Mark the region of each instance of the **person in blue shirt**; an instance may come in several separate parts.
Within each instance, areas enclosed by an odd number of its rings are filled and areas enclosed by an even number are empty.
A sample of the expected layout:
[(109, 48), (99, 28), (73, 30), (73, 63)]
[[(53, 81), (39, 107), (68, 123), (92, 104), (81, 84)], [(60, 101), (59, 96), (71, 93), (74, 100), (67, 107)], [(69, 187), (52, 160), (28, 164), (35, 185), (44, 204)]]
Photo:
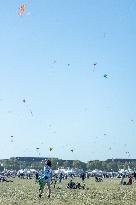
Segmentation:
[(44, 170), (44, 174), (43, 175), (39, 180), (40, 189), (39, 190), (40, 193), (39, 194), (40, 199), (41, 197), (42, 196), (45, 184), (47, 184), (48, 194), (48, 198), (50, 198), (51, 192), (51, 187), (50, 187), (52, 176), (51, 161), (50, 160), (46, 160), (45, 163)]

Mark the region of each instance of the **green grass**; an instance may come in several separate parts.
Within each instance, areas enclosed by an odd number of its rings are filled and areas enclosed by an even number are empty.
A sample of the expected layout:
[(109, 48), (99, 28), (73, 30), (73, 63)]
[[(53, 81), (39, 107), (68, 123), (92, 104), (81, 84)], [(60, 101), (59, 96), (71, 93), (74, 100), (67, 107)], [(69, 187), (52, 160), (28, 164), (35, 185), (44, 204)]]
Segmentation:
[[(46, 191), (47, 191), (45, 188), (44, 194), (41, 199), (38, 196), (38, 190), (39, 186), (37, 183), (36, 185), (34, 180), (18, 179), (14, 179), (14, 181), (9, 183), (5, 182), (0, 182), (0, 205), (45, 205), (43, 204), (49, 205), (47, 204), (54, 205), (112, 205), (136, 205), (136, 182), (135, 184), (134, 182), (132, 186), (122, 186), (119, 184), (119, 180), (115, 179), (107, 179), (100, 183), (96, 183), (93, 178), (85, 181), (86, 185), (86, 189), (84, 190), (70, 190), (65, 188), (68, 181), (61, 182), (63, 183), (61, 184), (57, 184), (55, 190), (52, 186), (52, 194), (50, 199), (47, 198)], [(74, 179), (75, 182), (80, 181), (79, 179)], [(59, 189), (56, 188), (59, 187)]]

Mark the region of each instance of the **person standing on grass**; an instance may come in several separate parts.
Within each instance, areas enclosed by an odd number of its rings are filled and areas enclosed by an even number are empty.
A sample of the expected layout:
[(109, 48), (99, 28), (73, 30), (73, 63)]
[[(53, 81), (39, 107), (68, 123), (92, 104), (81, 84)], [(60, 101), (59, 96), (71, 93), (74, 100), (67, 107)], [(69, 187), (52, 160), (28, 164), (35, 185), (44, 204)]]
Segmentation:
[(121, 180), (120, 184), (123, 185), (125, 177), (124, 173), (123, 175), (122, 173)]
[(41, 181), (42, 182), (42, 186), (40, 186), (39, 193), (40, 191), (39, 195), (40, 199), (43, 193), (44, 185), (47, 184), (48, 194), (48, 198), (50, 198), (51, 192), (51, 188), (50, 187), (52, 175), (51, 162), (50, 160), (46, 160), (45, 163), (44, 170), (44, 174)]
[(84, 182), (85, 178), (85, 174), (84, 171), (81, 175), (82, 182)]
[(59, 175), (58, 179), (59, 181), (59, 183), (61, 183), (63, 176), (62, 171)]

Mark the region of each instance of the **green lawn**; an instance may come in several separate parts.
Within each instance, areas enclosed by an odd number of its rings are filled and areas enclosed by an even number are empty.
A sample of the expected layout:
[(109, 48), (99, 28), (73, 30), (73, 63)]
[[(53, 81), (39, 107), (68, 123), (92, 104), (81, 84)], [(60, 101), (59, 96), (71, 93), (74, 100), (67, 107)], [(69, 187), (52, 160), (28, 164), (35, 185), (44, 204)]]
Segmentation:
[[(122, 186), (119, 184), (119, 180), (115, 179), (107, 179), (103, 181), (105, 182), (96, 183), (93, 178), (85, 181), (86, 185), (86, 189), (84, 190), (70, 190), (65, 188), (68, 181), (61, 182), (63, 183), (61, 184), (57, 184), (55, 190), (52, 186), (52, 194), (50, 199), (47, 198), (46, 193), (46, 189), (44, 194), (41, 199), (38, 196), (38, 190), (39, 186), (37, 183), (36, 185), (34, 180), (18, 179), (14, 179), (14, 181), (9, 183), (5, 182), (0, 182), (0, 205), (45, 205), (43, 204), (49, 205), (47, 204), (54, 205), (68, 205), (66, 204), (73, 205), (111, 205), (109, 204), (116, 205), (136, 205), (136, 182), (135, 184), (134, 182), (132, 186)], [(77, 177), (76, 179), (74, 179), (75, 182), (80, 181)]]

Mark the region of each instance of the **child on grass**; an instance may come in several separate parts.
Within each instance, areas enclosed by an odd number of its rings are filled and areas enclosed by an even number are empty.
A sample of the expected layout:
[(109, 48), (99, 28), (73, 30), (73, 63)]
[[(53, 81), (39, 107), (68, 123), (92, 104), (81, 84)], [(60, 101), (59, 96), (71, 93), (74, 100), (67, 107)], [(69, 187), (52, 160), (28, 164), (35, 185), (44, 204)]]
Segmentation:
[(39, 197), (41, 198), (44, 188), (45, 184), (47, 184), (48, 194), (48, 199), (49, 197), (50, 199), (51, 191), (50, 185), (52, 176), (51, 161), (50, 160), (46, 160), (45, 163), (44, 170), (44, 174), (39, 180), (40, 189), (39, 190)]

